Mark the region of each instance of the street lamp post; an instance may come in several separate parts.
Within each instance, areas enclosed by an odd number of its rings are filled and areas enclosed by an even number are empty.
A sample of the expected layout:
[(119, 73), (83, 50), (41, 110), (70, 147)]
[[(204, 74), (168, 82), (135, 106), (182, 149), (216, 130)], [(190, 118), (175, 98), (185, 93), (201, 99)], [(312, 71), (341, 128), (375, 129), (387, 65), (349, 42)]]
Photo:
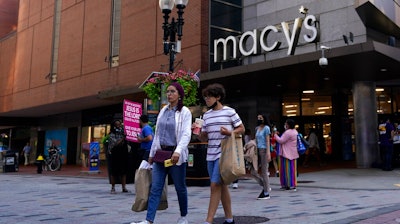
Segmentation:
[[(173, 73), (174, 67), (175, 54), (181, 52), (181, 40), (184, 21), (183, 17), (184, 9), (188, 3), (188, 0), (159, 0), (159, 5), (161, 10), (162, 10), (164, 21), (162, 28), (163, 28), (164, 32), (163, 38), (164, 54), (167, 55), (169, 54), (169, 71)], [(169, 15), (174, 7), (174, 3), (176, 5), (178, 17), (176, 22), (174, 17), (169, 24)], [(177, 35), (177, 40), (175, 39)]]

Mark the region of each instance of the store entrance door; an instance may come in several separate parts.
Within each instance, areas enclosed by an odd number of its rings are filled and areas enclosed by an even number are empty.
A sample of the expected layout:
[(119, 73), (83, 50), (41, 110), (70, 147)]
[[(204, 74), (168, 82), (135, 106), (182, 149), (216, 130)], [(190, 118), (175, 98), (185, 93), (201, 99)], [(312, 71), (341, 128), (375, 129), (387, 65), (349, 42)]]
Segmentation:
[(332, 142), (336, 140), (331, 138), (334, 136), (331, 134), (333, 130), (332, 131), (333, 125), (332, 127), (333, 117), (331, 116), (303, 116), (296, 119), (299, 125), (298, 131), (302, 133), (305, 138), (308, 139), (310, 129), (313, 128), (318, 138), (319, 145), (320, 149), (320, 156), (321, 160), (325, 160), (326, 161), (331, 159), (333, 152)]

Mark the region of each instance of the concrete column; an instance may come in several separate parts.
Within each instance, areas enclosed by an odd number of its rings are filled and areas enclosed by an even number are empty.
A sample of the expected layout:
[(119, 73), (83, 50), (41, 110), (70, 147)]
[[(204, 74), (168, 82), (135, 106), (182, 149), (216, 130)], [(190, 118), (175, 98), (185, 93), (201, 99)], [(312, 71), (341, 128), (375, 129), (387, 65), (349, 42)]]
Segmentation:
[(378, 150), (377, 127), (378, 123), (377, 120), (376, 103), (375, 82), (367, 81), (357, 81), (353, 83), (353, 93), (354, 115), (355, 138), (356, 154), (356, 160), (357, 168), (367, 168), (371, 167), (372, 163), (378, 161)]

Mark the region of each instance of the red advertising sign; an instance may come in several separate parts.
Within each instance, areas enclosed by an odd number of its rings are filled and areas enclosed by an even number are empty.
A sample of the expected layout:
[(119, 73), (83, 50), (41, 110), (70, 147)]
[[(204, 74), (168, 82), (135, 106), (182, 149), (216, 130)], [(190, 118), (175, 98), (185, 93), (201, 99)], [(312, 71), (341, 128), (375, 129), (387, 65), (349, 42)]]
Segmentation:
[(139, 103), (133, 102), (128, 100), (124, 100), (123, 109), (123, 118), (124, 130), (126, 135), (126, 139), (129, 141), (134, 142), (138, 142), (137, 139), (138, 134), (141, 132), (140, 123), (139, 119), (142, 113), (142, 105)]

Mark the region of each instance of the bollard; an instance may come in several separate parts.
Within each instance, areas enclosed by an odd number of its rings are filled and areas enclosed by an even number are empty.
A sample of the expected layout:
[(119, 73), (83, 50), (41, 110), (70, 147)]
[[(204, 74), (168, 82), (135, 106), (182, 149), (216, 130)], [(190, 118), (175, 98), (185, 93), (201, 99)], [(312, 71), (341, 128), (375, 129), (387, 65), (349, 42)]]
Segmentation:
[(36, 160), (35, 165), (37, 165), (37, 173), (40, 174), (42, 173), (43, 167), (43, 163), (44, 159), (42, 155), (39, 155), (37, 159)]

